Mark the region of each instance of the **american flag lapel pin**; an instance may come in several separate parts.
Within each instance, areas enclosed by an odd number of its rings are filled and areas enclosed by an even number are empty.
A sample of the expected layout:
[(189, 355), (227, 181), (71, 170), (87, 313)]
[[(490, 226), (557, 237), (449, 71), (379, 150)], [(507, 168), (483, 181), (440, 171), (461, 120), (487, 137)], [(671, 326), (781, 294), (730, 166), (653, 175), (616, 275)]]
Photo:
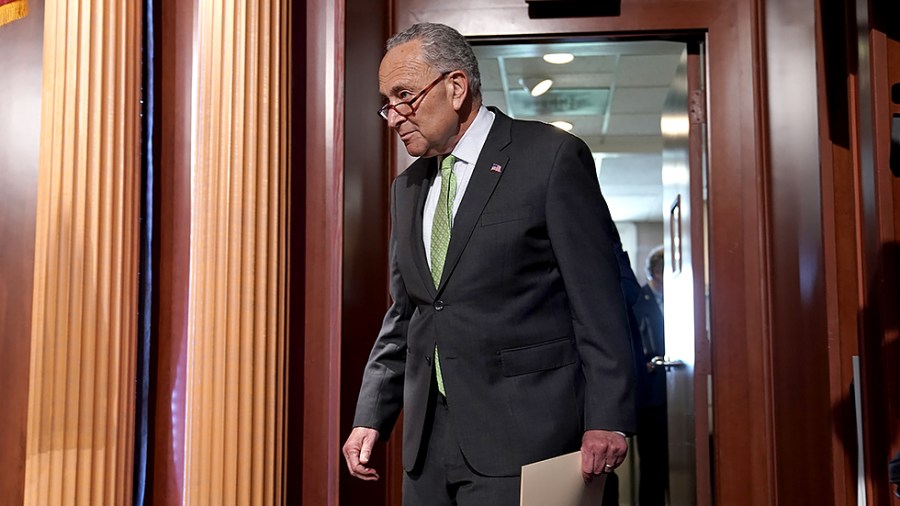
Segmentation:
[(490, 169), (491, 172), (499, 173), (498, 174), (502, 172), (502, 168), (499, 164), (493, 163)]

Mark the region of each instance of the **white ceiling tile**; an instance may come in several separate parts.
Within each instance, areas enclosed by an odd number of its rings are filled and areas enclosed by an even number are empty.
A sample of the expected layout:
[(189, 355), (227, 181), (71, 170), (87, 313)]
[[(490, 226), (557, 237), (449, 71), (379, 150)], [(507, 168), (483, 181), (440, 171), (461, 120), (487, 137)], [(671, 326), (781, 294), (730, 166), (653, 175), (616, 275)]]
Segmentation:
[(654, 114), (661, 115), (667, 94), (669, 90), (668, 87), (625, 87), (617, 86), (613, 94), (611, 105), (611, 113), (616, 114), (650, 113)]
[(633, 86), (654, 86), (667, 87), (671, 85), (680, 57), (679, 55), (626, 55), (621, 58), (618, 69), (617, 85), (622, 87)]
[(659, 114), (611, 114), (607, 134), (612, 135), (636, 135), (657, 136), (661, 135)]

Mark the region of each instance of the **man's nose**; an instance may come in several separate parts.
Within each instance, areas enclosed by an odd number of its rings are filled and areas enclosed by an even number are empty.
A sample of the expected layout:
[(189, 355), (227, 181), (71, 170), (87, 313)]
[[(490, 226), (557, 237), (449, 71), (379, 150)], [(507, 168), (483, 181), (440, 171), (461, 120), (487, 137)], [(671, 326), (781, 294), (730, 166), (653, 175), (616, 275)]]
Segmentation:
[(396, 128), (402, 120), (406, 119), (393, 108), (389, 108), (387, 111), (387, 121), (390, 128)]

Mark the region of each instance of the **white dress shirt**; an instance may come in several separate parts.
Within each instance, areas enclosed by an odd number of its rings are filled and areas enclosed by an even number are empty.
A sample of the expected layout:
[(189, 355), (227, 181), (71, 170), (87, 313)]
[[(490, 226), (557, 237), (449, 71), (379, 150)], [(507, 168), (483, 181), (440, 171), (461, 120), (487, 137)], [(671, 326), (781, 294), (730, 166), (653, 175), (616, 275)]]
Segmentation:
[[(482, 104), (472, 123), (454, 148), (451, 154), (457, 158), (452, 169), (456, 177), (457, 188), (452, 208), (452, 215), (454, 219), (472, 175), (476, 163), (494, 120), (494, 113), (489, 110)], [(431, 239), (434, 215), (439, 197), (441, 184), (441, 171), (439, 170), (429, 190), (425, 204), (423, 215), (423, 238), (429, 269), (431, 266)], [(437, 160), (440, 168), (441, 158)]]

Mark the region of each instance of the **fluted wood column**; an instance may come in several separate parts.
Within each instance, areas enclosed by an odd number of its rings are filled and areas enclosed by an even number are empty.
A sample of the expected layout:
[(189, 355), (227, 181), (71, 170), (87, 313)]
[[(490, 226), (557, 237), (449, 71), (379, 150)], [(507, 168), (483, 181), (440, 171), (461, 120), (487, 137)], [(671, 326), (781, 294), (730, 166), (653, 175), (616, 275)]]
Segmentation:
[(198, 12), (196, 151), (193, 172), (186, 438), (185, 504), (280, 504), (283, 500), (285, 329), (285, 256), (287, 156), (287, 40), (288, 0), (200, 0)]
[(26, 504), (43, 506), (60, 504), (97, 505), (126, 504), (131, 500), (138, 261), (139, 212), (140, 2), (46, 0), (41, 139), (35, 253), (32, 338), (26, 460)]

